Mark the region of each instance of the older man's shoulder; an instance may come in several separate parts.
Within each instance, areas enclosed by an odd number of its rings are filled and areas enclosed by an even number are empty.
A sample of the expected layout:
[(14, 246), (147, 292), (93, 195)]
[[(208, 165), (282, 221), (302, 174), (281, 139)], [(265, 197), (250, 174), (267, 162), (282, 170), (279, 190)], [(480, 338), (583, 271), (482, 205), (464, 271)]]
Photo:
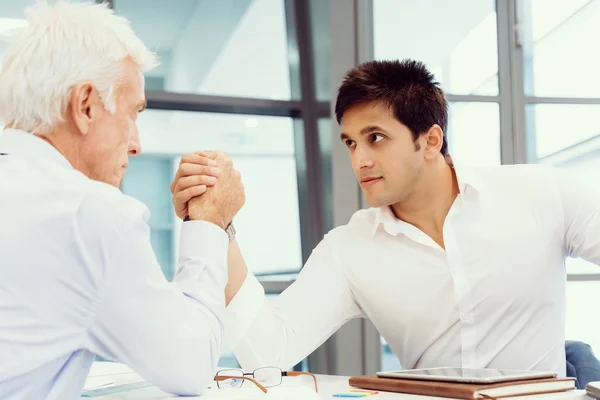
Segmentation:
[(118, 188), (103, 182), (93, 180), (74, 170), (74, 174), (70, 178), (68, 183), (64, 182), (70, 191), (77, 192), (81, 200), (80, 210), (79, 213), (93, 219), (97, 222), (109, 222), (109, 220), (118, 220), (121, 222), (147, 222), (150, 213), (148, 209), (143, 203), (136, 199), (125, 194)]

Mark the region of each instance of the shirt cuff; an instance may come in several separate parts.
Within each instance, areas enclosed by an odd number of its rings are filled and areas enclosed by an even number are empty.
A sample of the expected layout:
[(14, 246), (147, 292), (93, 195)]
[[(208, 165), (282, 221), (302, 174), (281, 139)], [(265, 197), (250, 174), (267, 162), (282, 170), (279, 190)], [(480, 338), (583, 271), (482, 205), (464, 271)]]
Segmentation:
[(266, 300), (264, 288), (252, 273), (248, 271), (246, 278), (239, 290), (227, 307), (226, 311), (224, 327), (224, 343), (231, 349), (235, 349), (239, 344), (241, 340), (245, 338), (253, 323), (256, 319), (260, 311), (265, 305)]
[(227, 256), (229, 244), (229, 240), (226, 232), (215, 224), (204, 221), (189, 221), (182, 223), (181, 230), (179, 259), (181, 264), (187, 260), (202, 259), (208, 259), (213, 260), (226, 271), (227, 263)]

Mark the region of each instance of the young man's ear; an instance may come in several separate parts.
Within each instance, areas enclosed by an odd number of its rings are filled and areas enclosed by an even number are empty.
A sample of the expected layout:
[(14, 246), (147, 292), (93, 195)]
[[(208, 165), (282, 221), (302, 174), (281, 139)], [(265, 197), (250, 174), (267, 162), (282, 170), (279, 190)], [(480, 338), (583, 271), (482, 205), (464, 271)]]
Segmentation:
[(440, 126), (434, 123), (430, 128), (423, 136), (425, 137), (425, 154), (426, 158), (431, 159), (435, 158), (439, 155), (444, 142), (444, 133)]
[(88, 81), (84, 81), (73, 88), (71, 96), (71, 105), (70, 109), (72, 120), (82, 135), (86, 135), (89, 131), (91, 125), (97, 111), (96, 107), (100, 99), (92, 83)]

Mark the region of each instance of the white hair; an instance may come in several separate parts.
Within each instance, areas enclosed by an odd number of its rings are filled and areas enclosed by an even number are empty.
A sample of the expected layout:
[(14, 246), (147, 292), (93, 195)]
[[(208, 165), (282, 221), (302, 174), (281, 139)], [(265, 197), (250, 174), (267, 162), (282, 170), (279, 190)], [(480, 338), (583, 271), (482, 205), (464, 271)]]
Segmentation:
[(43, 1), (39, 1), (25, 10), (28, 26), (14, 36), (3, 56), (3, 63), (0, 75), (0, 119), (6, 124), (36, 134), (49, 133), (63, 120), (74, 86), (88, 80), (96, 87), (108, 112), (115, 113), (117, 87), (123, 68), (123, 60), (129, 58), (145, 72), (157, 66), (157, 58), (134, 33), (127, 19), (116, 15), (106, 4), (60, 2), (52, 6)]

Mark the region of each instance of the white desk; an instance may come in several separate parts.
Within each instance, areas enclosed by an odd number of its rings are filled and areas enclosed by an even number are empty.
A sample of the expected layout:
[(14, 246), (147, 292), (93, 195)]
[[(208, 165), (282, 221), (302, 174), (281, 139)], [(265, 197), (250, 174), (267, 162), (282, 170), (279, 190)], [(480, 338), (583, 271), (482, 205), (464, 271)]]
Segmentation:
[[(293, 400), (298, 399), (314, 399), (343, 400), (343, 398), (332, 398), (333, 393), (346, 392), (350, 389), (347, 377), (322, 375), (318, 375), (319, 392), (317, 397), (313, 396), (314, 390), (307, 381), (302, 381), (302, 387), (298, 383), (298, 378), (284, 378), (284, 385), (269, 389), (268, 395), (264, 395), (257, 388), (231, 389), (210, 389), (206, 399), (212, 398), (231, 399), (252, 399), (256, 398)], [(96, 380), (109, 379), (114, 381), (118, 385), (143, 381), (138, 375), (122, 364), (114, 363), (94, 363), (89, 376)], [(174, 396), (164, 392), (155, 387), (149, 387), (96, 398), (104, 400), (131, 400), (135, 399), (158, 400), (173, 399)], [(571, 392), (537, 396), (526, 396), (529, 400), (533, 399), (538, 400), (542, 399), (561, 400), (590, 400), (583, 391), (573, 391)], [(364, 398), (371, 400), (396, 400), (400, 399), (411, 400), (430, 400), (438, 398), (422, 396), (381, 392), (377, 395)], [(189, 397), (181, 399), (195, 399)]]

